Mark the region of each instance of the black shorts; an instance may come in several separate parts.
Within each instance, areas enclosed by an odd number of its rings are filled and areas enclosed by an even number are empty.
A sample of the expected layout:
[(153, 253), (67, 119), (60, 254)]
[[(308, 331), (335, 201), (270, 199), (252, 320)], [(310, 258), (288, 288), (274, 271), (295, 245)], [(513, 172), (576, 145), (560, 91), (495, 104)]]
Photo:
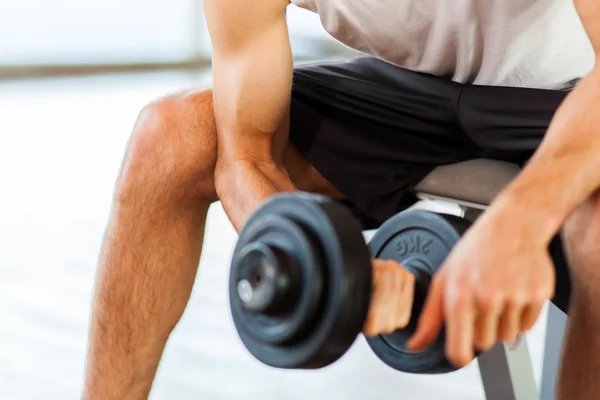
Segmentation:
[[(417, 200), (410, 189), (437, 166), (478, 158), (489, 158), (525, 164), (540, 144), (555, 112), (569, 91), (464, 85), (442, 78), (405, 70), (373, 58), (366, 57), (346, 62), (304, 65), (295, 67), (292, 95), (290, 140), (327, 180), (347, 197), (349, 205), (366, 229), (373, 229), (395, 214), (413, 205)], [(566, 311), (571, 287), (568, 271), (560, 239), (557, 235), (550, 249), (557, 269), (555, 304)]]

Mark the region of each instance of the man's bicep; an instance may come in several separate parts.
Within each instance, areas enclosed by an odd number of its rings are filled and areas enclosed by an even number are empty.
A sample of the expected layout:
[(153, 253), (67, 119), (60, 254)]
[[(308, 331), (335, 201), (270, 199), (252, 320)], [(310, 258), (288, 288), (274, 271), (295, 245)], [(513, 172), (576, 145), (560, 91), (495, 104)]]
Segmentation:
[(245, 46), (247, 42), (255, 40), (256, 36), (262, 35), (271, 26), (279, 22), (290, 0), (204, 0), (204, 7), (207, 23), (213, 46), (215, 51), (235, 51), (241, 46)]
[(600, 0), (574, 0), (574, 3), (585, 29), (591, 41), (596, 53), (597, 59), (600, 59)]

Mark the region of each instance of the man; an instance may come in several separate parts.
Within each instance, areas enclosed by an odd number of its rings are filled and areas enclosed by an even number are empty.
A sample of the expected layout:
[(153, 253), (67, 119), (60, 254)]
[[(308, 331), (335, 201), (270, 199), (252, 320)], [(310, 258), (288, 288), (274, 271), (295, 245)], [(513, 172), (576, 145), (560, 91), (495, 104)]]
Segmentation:
[[(600, 397), (600, 383), (595, 377), (600, 367), (600, 255), (596, 248), (600, 240), (600, 102), (600, 70), (594, 65), (600, 51), (600, 2), (596, 0), (393, 0), (292, 0), (296, 5), (318, 12), (325, 28), (338, 40), (371, 56), (346, 63), (293, 67), (285, 16), (289, 0), (204, 0), (214, 57), (214, 90), (178, 94), (149, 105), (140, 113), (116, 188), (114, 207), (102, 251), (93, 311), (85, 391), (85, 399), (146, 399), (166, 342), (186, 307), (199, 260), (208, 205), (220, 199), (234, 226), (239, 229), (258, 204), (277, 192), (298, 190), (322, 193), (346, 202), (369, 229), (413, 203), (409, 188), (436, 166), (477, 157), (502, 159), (526, 164), (524, 170), (468, 232), (436, 277), (417, 331), (410, 344), (414, 349), (428, 345), (444, 322), (447, 327), (447, 355), (459, 367), (473, 360), (473, 349), (486, 350), (498, 341), (509, 341), (533, 325), (545, 300), (568, 296), (570, 288), (565, 271), (554, 267), (547, 249), (553, 237), (563, 231), (573, 281), (568, 331), (559, 382), (558, 399), (591, 399)], [(364, 333), (373, 334), (401, 327), (406, 321), (406, 293), (412, 283), (402, 267), (375, 259), (376, 293)]]

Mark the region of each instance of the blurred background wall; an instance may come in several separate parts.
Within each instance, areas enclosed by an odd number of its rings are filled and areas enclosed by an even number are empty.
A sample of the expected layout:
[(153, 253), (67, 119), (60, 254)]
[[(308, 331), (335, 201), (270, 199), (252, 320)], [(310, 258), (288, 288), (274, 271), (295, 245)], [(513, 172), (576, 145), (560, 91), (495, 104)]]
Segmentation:
[[(100, 2), (65, 0), (22, 0), (18, 1), (1, 0), (0, 5), (0, 78), (13, 78), (17, 77), (131, 70), (154, 70), (158, 68), (181, 68), (196, 69), (210, 64), (210, 43), (204, 20), (201, 0), (131, 0), (126, 2), (115, 0), (105, 0)], [(289, 24), (295, 56), (300, 59), (345, 55), (346, 50), (326, 34), (319, 23), (318, 18), (306, 11), (290, 7)]]
[[(98, 253), (111, 205), (114, 184), (128, 139), (139, 110), (150, 101), (176, 91), (197, 87), (210, 81), (210, 47), (199, 0), (0, 0), (0, 400), (56, 400), (79, 399), (82, 389), (90, 305)], [(209, 215), (204, 253), (190, 305), (167, 346), (152, 394), (152, 399), (180, 400), (205, 399), (273, 400), (288, 399), (482, 399), (483, 393), (476, 364), (447, 376), (412, 376), (389, 370), (370, 352), (361, 338), (342, 361), (322, 371), (275, 371), (255, 362), (241, 345), (230, 320), (227, 298), (228, 260), (237, 237), (219, 204), (215, 204)], [(288, 15), (294, 53), (298, 61), (343, 58), (353, 55), (322, 32), (317, 16), (291, 7)], [(534, 358), (540, 362), (542, 344), (540, 326), (531, 347)]]

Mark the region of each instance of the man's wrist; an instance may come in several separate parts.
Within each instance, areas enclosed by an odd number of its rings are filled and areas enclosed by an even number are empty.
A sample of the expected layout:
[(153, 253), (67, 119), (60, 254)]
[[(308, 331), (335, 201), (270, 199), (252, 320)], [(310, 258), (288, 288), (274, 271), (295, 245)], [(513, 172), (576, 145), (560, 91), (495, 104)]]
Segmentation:
[(288, 192), (297, 191), (285, 171), (270, 163), (258, 163), (250, 161), (232, 161), (225, 167), (219, 168), (219, 172), (215, 174), (215, 184), (217, 193), (228, 216), (237, 231), (244, 225), (247, 219), (263, 201), (279, 192)]
[(564, 221), (563, 213), (552, 205), (552, 194), (547, 191), (534, 186), (526, 187), (521, 187), (517, 184), (509, 188), (499, 195), (487, 212), (489, 218), (508, 223), (514, 228), (515, 235), (538, 241), (544, 245), (548, 244), (560, 229)]
[(543, 142), (522, 172), (500, 195), (489, 210), (491, 215), (511, 219), (514, 226), (536, 231), (536, 235), (548, 241), (558, 232), (570, 214), (600, 187), (600, 138), (597, 134), (600, 117), (598, 105), (600, 97), (600, 69), (596, 68), (567, 98), (556, 113)]

